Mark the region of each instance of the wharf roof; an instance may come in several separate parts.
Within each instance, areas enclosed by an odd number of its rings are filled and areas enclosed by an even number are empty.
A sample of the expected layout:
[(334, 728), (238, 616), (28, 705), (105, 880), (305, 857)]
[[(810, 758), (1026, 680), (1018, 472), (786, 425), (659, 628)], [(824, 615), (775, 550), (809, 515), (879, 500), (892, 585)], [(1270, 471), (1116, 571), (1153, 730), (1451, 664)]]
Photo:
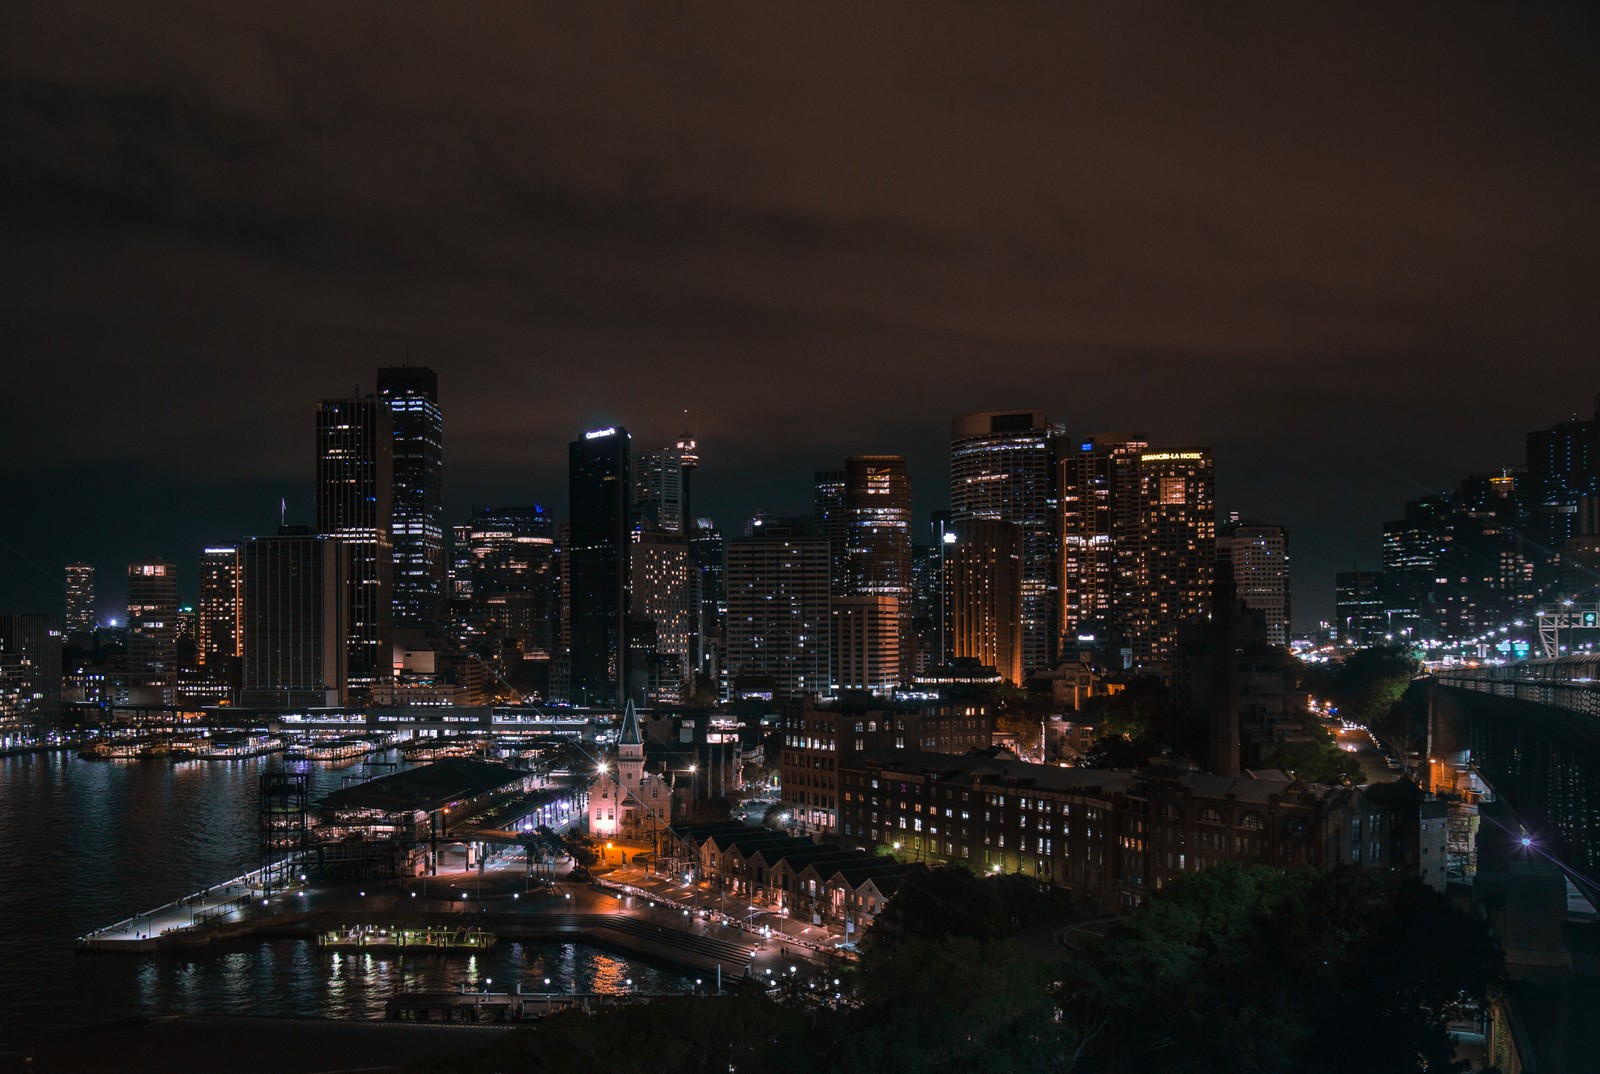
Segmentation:
[(852, 849), (846, 849), (836, 845), (813, 843), (807, 846), (763, 848), (756, 854), (771, 866), (786, 862), (792, 870), (798, 872), (810, 865), (836, 861), (848, 861), (865, 857), (864, 852)]
[(502, 764), (465, 758), (446, 758), (424, 766), (396, 773), (332, 792), (321, 801), (324, 806), (335, 809), (369, 809), (387, 812), (436, 811), (455, 802), (521, 782), (527, 774)]
[(838, 864), (829, 870), (826, 878), (830, 881), (836, 877), (842, 878), (844, 882), (852, 888), (857, 888), (868, 879), (878, 879), (888, 876), (901, 876), (927, 868), (919, 863), (904, 863), (882, 856), (874, 856), (866, 859)]
[(746, 829), (745, 833), (730, 833), (708, 836), (707, 841), (712, 842), (720, 852), (736, 851), (747, 857), (770, 849), (797, 849), (816, 845), (809, 837), (791, 835), (787, 832), (756, 829)]
[(750, 828), (741, 821), (727, 819), (725, 820), (674, 824), (669, 827), (670, 833), (680, 839), (689, 839), (697, 844), (710, 836), (733, 834)]

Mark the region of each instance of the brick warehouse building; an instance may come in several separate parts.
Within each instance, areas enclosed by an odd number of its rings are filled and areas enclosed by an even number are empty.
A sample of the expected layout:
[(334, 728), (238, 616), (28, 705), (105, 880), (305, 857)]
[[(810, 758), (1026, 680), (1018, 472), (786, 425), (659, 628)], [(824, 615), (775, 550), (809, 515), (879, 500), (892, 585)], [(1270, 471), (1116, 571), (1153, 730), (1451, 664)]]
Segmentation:
[(1226, 861), (1277, 866), (1398, 866), (1442, 881), (1445, 838), (1442, 807), (1420, 796), (1309, 784), (1276, 771), (1229, 777), (1173, 768), (1132, 771), (1106, 771), (1026, 763), (998, 750), (975, 750), (959, 757), (915, 750), (868, 750), (840, 773), (840, 839), (867, 849), (893, 847), (898, 855), (932, 864), (961, 864), (978, 873), (1003, 872), (1033, 876), (1070, 891), (1097, 910), (1127, 909), (1174, 877)]

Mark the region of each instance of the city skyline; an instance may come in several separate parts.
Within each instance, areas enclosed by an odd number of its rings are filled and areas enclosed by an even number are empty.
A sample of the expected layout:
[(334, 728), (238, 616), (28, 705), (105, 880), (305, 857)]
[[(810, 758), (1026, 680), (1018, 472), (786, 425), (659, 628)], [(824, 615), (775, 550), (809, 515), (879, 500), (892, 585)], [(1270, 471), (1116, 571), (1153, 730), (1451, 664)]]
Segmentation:
[[(461, 522), (475, 505), (538, 502), (565, 516), (563, 446), (582, 430), (626, 423), (643, 447), (669, 446), (687, 425), (702, 444), (695, 511), (728, 527), (744, 513), (803, 511), (810, 472), (850, 453), (906, 455), (919, 519), (943, 505), (949, 419), (981, 408), (1040, 408), (1076, 436), (1127, 428), (1216, 452), (1218, 508), (1283, 524), (1292, 535), (1298, 629), (1331, 616), (1335, 572), (1379, 563), (1380, 527), (1407, 499), (1453, 485), (1463, 473), (1521, 462), (1523, 434), (1587, 409), (1597, 208), (1586, 192), (1595, 150), (1592, 11), (1276, 12), (1273, 18), (1088, 11), (1037, 18), (1023, 9), (941, 21), (855, 13), (845, 33), (788, 16), (635, 13), (623, 26), (574, 11), (491, 28), (425, 12), (368, 26), (339, 13), (192, 12), (182, 36), (128, 11), (80, 16), (67, 4), (5, 18), (0, 67), (8, 83), (4, 236), (20, 279), (0, 300), (20, 359), (0, 410), (14, 444), (0, 476), (20, 510), (0, 536), (0, 604), (54, 607), (52, 584), (68, 561), (95, 563), (110, 600), (121, 565), (150, 554), (185, 563), (203, 547), (273, 530), (280, 501), (309, 523), (308, 400), (370, 390), (376, 368), (410, 362), (437, 369), (449, 427), (445, 517)], [(606, 55), (604, 86), (573, 57)]]

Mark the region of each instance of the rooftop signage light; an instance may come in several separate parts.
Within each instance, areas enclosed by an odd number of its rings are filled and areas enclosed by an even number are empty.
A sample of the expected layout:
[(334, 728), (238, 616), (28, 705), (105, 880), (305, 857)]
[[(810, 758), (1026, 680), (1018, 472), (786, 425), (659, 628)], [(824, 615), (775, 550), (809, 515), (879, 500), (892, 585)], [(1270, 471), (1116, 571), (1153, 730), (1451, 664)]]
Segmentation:
[(593, 440), (614, 435), (616, 431), (614, 427), (607, 427), (607, 428), (586, 432), (584, 435), (586, 440)]

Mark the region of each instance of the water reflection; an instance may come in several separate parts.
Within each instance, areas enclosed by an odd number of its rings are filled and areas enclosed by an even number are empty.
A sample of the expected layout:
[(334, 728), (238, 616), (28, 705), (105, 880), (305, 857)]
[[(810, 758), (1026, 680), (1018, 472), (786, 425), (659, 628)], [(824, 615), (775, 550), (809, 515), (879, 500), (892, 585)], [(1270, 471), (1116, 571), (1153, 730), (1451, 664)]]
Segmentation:
[[(543, 991), (545, 976), (561, 991), (590, 991), (632, 977), (639, 991), (683, 991), (690, 978), (571, 943), (505, 943), (483, 956), (326, 953), (303, 941), (248, 942), (224, 951), (138, 956), (73, 952), (75, 937), (255, 867), (258, 777), (271, 763), (261, 758), (220, 762), (93, 762), (60, 753), (0, 758), (0, 872), (27, 881), (0, 885), (0, 984), (0, 1031), (14, 1047), (66, 1027), (129, 1017), (193, 1013), (231, 1013), (288, 1016), (381, 1017), (386, 1000), (397, 990), (457, 990), (493, 978), (496, 991), (519, 981), (526, 991)], [(311, 796), (320, 797), (340, 787), (341, 773), (311, 766)]]
[(550, 977), (552, 991), (621, 994), (629, 991), (649, 993), (688, 991), (690, 979), (679, 973), (574, 944), (546, 945), (515, 943), (483, 956), (458, 957), (439, 953), (395, 955), (320, 952), (311, 942), (286, 940), (256, 945), (247, 950), (183, 960), (141, 959), (133, 976), (137, 991), (137, 1012), (149, 1016), (182, 1013), (242, 1014), (372, 1019), (382, 1017), (387, 1000), (397, 991), (479, 991), (492, 979), (494, 991), (508, 991), (515, 983), (528, 993), (544, 991), (544, 977)]

